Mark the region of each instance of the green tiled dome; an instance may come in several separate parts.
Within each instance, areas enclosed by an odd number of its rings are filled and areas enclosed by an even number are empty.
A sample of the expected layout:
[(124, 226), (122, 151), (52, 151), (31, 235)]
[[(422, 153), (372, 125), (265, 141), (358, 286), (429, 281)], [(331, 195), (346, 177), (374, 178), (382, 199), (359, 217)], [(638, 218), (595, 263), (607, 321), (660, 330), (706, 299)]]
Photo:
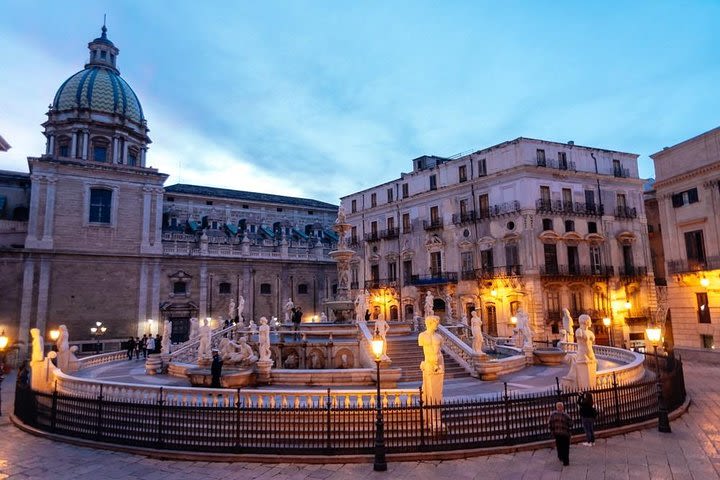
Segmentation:
[(143, 121), (144, 117), (141, 105), (137, 97), (131, 88), (120, 76), (110, 69), (92, 65), (88, 65), (85, 69), (73, 75), (62, 84), (55, 96), (53, 103), (53, 108), (58, 111), (68, 110), (80, 108), (87, 108), (97, 111), (120, 114), (138, 123)]

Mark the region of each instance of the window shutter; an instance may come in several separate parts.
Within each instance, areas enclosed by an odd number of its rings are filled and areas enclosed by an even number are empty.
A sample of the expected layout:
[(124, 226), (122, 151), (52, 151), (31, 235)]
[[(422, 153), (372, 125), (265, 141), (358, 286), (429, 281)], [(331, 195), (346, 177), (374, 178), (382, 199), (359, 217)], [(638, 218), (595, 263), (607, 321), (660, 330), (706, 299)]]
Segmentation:
[(697, 188), (694, 188), (688, 191), (688, 199), (690, 204), (699, 202)]
[(674, 208), (678, 208), (682, 206), (683, 205), (682, 194), (676, 194), (672, 195), (672, 204)]

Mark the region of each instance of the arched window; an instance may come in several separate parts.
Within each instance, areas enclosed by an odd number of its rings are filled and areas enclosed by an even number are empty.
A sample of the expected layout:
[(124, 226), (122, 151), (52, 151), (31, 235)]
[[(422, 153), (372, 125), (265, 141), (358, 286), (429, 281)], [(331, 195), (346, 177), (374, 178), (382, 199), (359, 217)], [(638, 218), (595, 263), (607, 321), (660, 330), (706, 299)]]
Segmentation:
[(99, 162), (105, 162), (109, 161), (108, 148), (109, 150), (109, 142), (102, 138), (94, 138), (92, 142), (93, 150), (92, 148), (93, 156), (93, 160)]
[(90, 188), (90, 200), (89, 217), (88, 219), (90, 223), (102, 223), (107, 224), (111, 223), (112, 190), (101, 188)]
[(553, 220), (549, 218), (546, 218), (542, 219), (543, 230), (545, 231), (548, 230), (553, 230)]
[(132, 166), (136, 166), (137, 164), (138, 154), (138, 150), (135, 148), (131, 148), (128, 150), (127, 165)]
[(269, 283), (264, 283), (260, 284), (260, 294), (266, 295), (270, 295), (272, 292), (271, 284)]

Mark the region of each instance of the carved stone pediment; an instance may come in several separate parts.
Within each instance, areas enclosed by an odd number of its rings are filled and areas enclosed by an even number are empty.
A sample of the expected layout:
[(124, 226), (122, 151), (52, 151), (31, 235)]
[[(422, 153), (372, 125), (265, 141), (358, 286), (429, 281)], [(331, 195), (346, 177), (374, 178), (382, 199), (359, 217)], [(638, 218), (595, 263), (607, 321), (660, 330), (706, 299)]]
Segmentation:
[(411, 249), (405, 249), (401, 252), (401, 256), (403, 260), (410, 260), (414, 257), (415, 253), (415, 251)]
[(470, 250), (474, 247), (474, 243), (473, 242), (468, 240), (468, 239), (463, 238), (458, 242), (458, 246), (461, 250), (466, 251)]
[(622, 231), (616, 235), (617, 241), (622, 245), (630, 245), (636, 241), (637, 237), (633, 232), (626, 231)]
[(381, 256), (378, 254), (374, 252), (368, 256), (368, 260), (372, 263), (377, 263), (381, 260)]
[(436, 234), (432, 234), (428, 240), (425, 245), (428, 250), (432, 252), (439, 251), (443, 249), (445, 244), (441, 237)]
[(585, 236), (585, 240), (590, 243), (595, 244), (603, 243), (605, 241), (605, 237), (600, 234), (596, 233), (590, 233)]
[(385, 254), (385, 259), (390, 262), (392, 262), (397, 261), (398, 257), (398, 253), (396, 252), (387, 252), (389, 253)]
[(582, 236), (576, 232), (572, 231), (574, 232), (566, 232), (562, 237), (562, 239), (566, 244), (571, 245), (576, 245), (581, 241), (583, 240)]
[(538, 237), (544, 244), (554, 244), (559, 241), (561, 237), (555, 232), (550, 230), (547, 230), (540, 233)]
[(169, 276), (170, 279), (175, 280), (187, 280), (192, 279), (192, 275), (191, 275), (186, 272), (182, 270), (180, 270), (170, 275)]
[(496, 240), (492, 237), (488, 236), (485, 236), (480, 239), (479, 239), (477, 243), (480, 248), (480, 250), (490, 250), (493, 246)]

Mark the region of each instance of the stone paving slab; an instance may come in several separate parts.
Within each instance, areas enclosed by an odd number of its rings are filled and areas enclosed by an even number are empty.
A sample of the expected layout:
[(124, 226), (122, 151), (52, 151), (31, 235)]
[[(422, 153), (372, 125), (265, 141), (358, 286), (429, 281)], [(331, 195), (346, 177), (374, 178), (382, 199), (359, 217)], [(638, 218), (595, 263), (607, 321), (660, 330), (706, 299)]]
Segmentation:
[(707, 480), (720, 479), (720, 370), (716, 366), (685, 363), (687, 387), (692, 403), (687, 413), (672, 423), (673, 434), (663, 434), (652, 428), (604, 439), (599, 439), (594, 447), (585, 447), (575, 444), (571, 447), (569, 466), (563, 468), (552, 449), (546, 448), (530, 451), (445, 461), (388, 462), (388, 472), (373, 472), (371, 462), (356, 464), (293, 464), (287, 463), (265, 464), (157, 460), (138, 455), (80, 447), (36, 437), (19, 430), (8, 421), (7, 414), (12, 408), (12, 376), (5, 381), (2, 393), (3, 409), (0, 419), (0, 479), (70, 479), (75, 480), (122, 479), (133, 480), (188, 479), (199, 480), (250, 479), (295, 480), (407, 479), (418, 480), (639, 480)]

